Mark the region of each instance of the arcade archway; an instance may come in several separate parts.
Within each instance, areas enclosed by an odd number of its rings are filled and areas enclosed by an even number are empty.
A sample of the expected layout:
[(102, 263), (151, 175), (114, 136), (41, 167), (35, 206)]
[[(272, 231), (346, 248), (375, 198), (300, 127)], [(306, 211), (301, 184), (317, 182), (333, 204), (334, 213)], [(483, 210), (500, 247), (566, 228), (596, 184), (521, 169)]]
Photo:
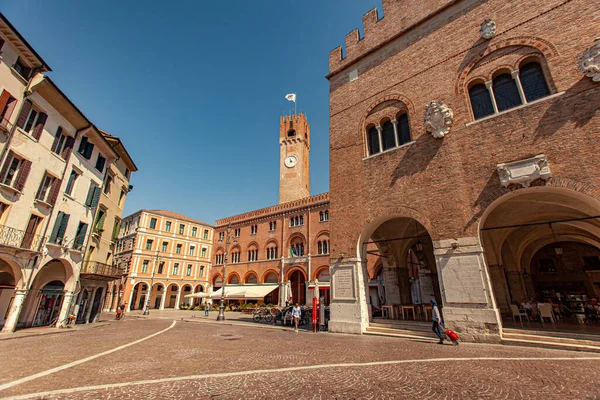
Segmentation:
[(569, 189), (549, 187), (531, 187), (506, 194), (491, 204), (485, 212), (480, 226), (482, 242), (489, 271), (496, 303), (502, 314), (504, 326), (513, 326), (513, 313), (525, 313), (535, 328), (543, 316), (549, 316), (545, 321), (556, 322), (538, 327), (567, 329), (576, 328), (578, 323), (600, 318), (600, 310), (593, 298), (600, 298), (600, 202), (588, 196)]
[(440, 287), (433, 250), (433, 243), (427, 229), (414, 218), (399, 216), (389, 216), (376, 219), (364, 229), (359, 242), (359, 256), (366, 261), (363, 273), (366, 281), (365, 300), (368, 306), (370, 319), (391, 315), (399, 318), (402, 314), (406, 319), (419, 320), (430, 320), (430, 301), (435, 300), (441, 305)]

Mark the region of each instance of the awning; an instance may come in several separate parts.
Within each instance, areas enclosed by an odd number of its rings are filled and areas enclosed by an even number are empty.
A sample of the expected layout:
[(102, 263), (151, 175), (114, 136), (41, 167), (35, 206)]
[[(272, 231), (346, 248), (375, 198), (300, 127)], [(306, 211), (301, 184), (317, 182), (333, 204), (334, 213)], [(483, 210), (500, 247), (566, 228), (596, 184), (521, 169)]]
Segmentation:
[[(246, 300), (250, 299), (261, 300), (267, 295), (279, 287), (276, 283), (273, 285), (227, 285), (225, 288), (225, 299), (237, 299)], [(203, 292), (186, 295), (185, 298), (203, 298), (220, 299), (222, 295), (223, 287), (215, 291), (208, 293)]]

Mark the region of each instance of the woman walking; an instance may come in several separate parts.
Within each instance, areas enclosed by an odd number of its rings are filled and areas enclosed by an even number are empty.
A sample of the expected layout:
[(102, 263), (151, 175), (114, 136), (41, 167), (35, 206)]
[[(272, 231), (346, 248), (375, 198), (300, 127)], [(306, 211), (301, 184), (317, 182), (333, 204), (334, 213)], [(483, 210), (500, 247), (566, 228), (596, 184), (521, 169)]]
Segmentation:
[(432, 299), (430, 302), (432, 306), (432, 316), (433, 324), (432, 329), (434, 333), (438, 336), (439, 340), (438, 344), (443, 344), (443, 339), (441, 327), (442, 323), (440, 312), (437, 306), (437, 305), (436, 301)]

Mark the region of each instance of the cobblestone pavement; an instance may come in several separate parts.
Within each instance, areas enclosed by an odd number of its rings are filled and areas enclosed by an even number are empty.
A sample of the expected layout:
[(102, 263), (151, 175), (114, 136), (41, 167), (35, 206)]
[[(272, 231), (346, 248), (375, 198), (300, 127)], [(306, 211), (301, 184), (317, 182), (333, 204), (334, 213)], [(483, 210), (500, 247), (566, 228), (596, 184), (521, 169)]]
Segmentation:
[[(304, 333), (255, 327), (186, 322), (178, 322), (173, 328), (142, 342), (118, 351), (0, 391), (0, 396), (25, 396), (29, 398), (150, 398), (222, 398), (226, 399), (281, 398), (331, 399), (336, 398), (424, 398), (465, 399), (532, 398), (589, 399), (600, 398), (598, 371), (600, 367), (600, 355), (596, 354), (508, 346), (469, 344), (454, 347), (382, 337)], [(172, 321), (161, 319), (130, 319), (97, 329), (66, 334), (1, 342), (0, 378), (6, 383), (134, 341), (169, 327)]]

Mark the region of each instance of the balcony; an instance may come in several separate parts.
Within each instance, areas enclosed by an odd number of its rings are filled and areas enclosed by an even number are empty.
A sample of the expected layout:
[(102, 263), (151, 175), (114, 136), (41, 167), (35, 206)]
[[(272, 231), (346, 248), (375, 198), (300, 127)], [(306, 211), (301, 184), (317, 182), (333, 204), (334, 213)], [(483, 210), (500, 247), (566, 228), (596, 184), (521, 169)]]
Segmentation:
[(8, 246), (25, 250), (28, 250), (36, 252), (40, 252), (44, 242), (44, 238), (40, 235), (31, 234), (27, 232), (3, 225), (0, 225), (0, 245)]
[(12, 127), (12, 125), (6, 117), (0, 116), (0, 132), (9, 133)]
[(121, 278), (125, 273), (124, 269), (120, 267), (94, 261), (84, 261), (81, 270), (80, 276), (84, 279), (102, 280), (109, 281)]

